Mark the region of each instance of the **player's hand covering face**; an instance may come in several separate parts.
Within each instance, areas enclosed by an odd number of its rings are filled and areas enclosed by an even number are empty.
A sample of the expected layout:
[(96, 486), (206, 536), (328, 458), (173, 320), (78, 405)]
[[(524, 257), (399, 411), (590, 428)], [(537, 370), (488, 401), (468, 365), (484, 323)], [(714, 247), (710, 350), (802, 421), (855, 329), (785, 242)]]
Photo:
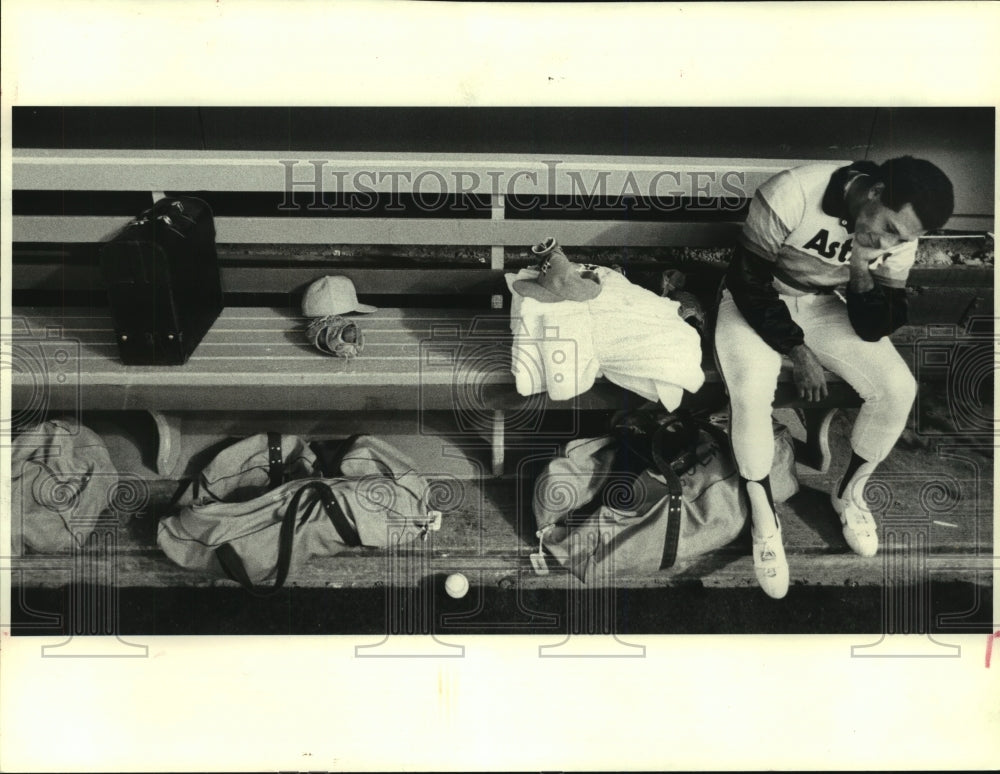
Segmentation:
[(871, 189), (865, 202), (858, 213), (855, 224), (854, 247), (876, 250), (887, 250), (903, 242), (912, 241), (926, 232), (923, 226), (910, 204), (904, 205), (898, 212), (883, 204), (880, 197), (882, 187), (880, 183)]

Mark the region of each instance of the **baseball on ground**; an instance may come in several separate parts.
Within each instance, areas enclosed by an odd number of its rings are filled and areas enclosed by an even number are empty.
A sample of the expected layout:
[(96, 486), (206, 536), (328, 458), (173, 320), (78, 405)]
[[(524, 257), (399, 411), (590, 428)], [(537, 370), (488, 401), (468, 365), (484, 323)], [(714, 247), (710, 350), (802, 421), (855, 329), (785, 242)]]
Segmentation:
[(465, 575), (461, 573), (455, 573), (448, 576), (445, 582), (445, 590), (450, 597), (458, 599), (464, 597), (469, 589), (469, 582)]

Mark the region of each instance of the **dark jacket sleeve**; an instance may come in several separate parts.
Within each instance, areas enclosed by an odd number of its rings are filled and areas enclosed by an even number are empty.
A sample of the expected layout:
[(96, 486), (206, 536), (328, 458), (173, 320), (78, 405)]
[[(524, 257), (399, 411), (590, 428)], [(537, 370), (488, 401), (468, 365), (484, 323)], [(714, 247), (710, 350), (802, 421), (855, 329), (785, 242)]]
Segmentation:
[(872, 289), (864, 293), (858, 293), (848, 289), (847, 294), (848, 315), (855, 332), (865, 341), (874, 342), (890, 334), (908, 322), (908, 305), (905, 288), (893, 288), (877, 284)]
[(737, 307), (747, 322), (769, 346), (781, 354), (788, 354), (793, 347), (804, 343), (803, 331), (792, 319), (787, 307), (780, 299), (772, 284), (773, 276), (770, 262), (752, 252), (742, 245), (737, 245), (726, 275), (725, 282)]

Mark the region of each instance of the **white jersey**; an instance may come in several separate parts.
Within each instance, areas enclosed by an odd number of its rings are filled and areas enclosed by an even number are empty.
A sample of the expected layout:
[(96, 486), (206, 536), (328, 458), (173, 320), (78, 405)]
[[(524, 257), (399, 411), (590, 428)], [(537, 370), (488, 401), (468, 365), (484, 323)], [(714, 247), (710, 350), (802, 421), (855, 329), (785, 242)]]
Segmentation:
[[(751, 203), (741, 237), (742, 244), (756, 254), (774, 263), (773, 271), (777, 280), (794, 289), (809, 292), (840, 287), (848, 284), (853, 234), (847, 230), (846, 205), (842, 217), (823, 210), (824, 196), (838, 167), (832, 164), (818, 163), (786, 170), (771, 178), (758, 189)], [(885, 287), (903, 288), (916, 256), (917, 241), (913, 240), (883, 251), (875, 251), (870, 266), (873, 281)], [(835, 192), (842, 203), (844, 192)]]

